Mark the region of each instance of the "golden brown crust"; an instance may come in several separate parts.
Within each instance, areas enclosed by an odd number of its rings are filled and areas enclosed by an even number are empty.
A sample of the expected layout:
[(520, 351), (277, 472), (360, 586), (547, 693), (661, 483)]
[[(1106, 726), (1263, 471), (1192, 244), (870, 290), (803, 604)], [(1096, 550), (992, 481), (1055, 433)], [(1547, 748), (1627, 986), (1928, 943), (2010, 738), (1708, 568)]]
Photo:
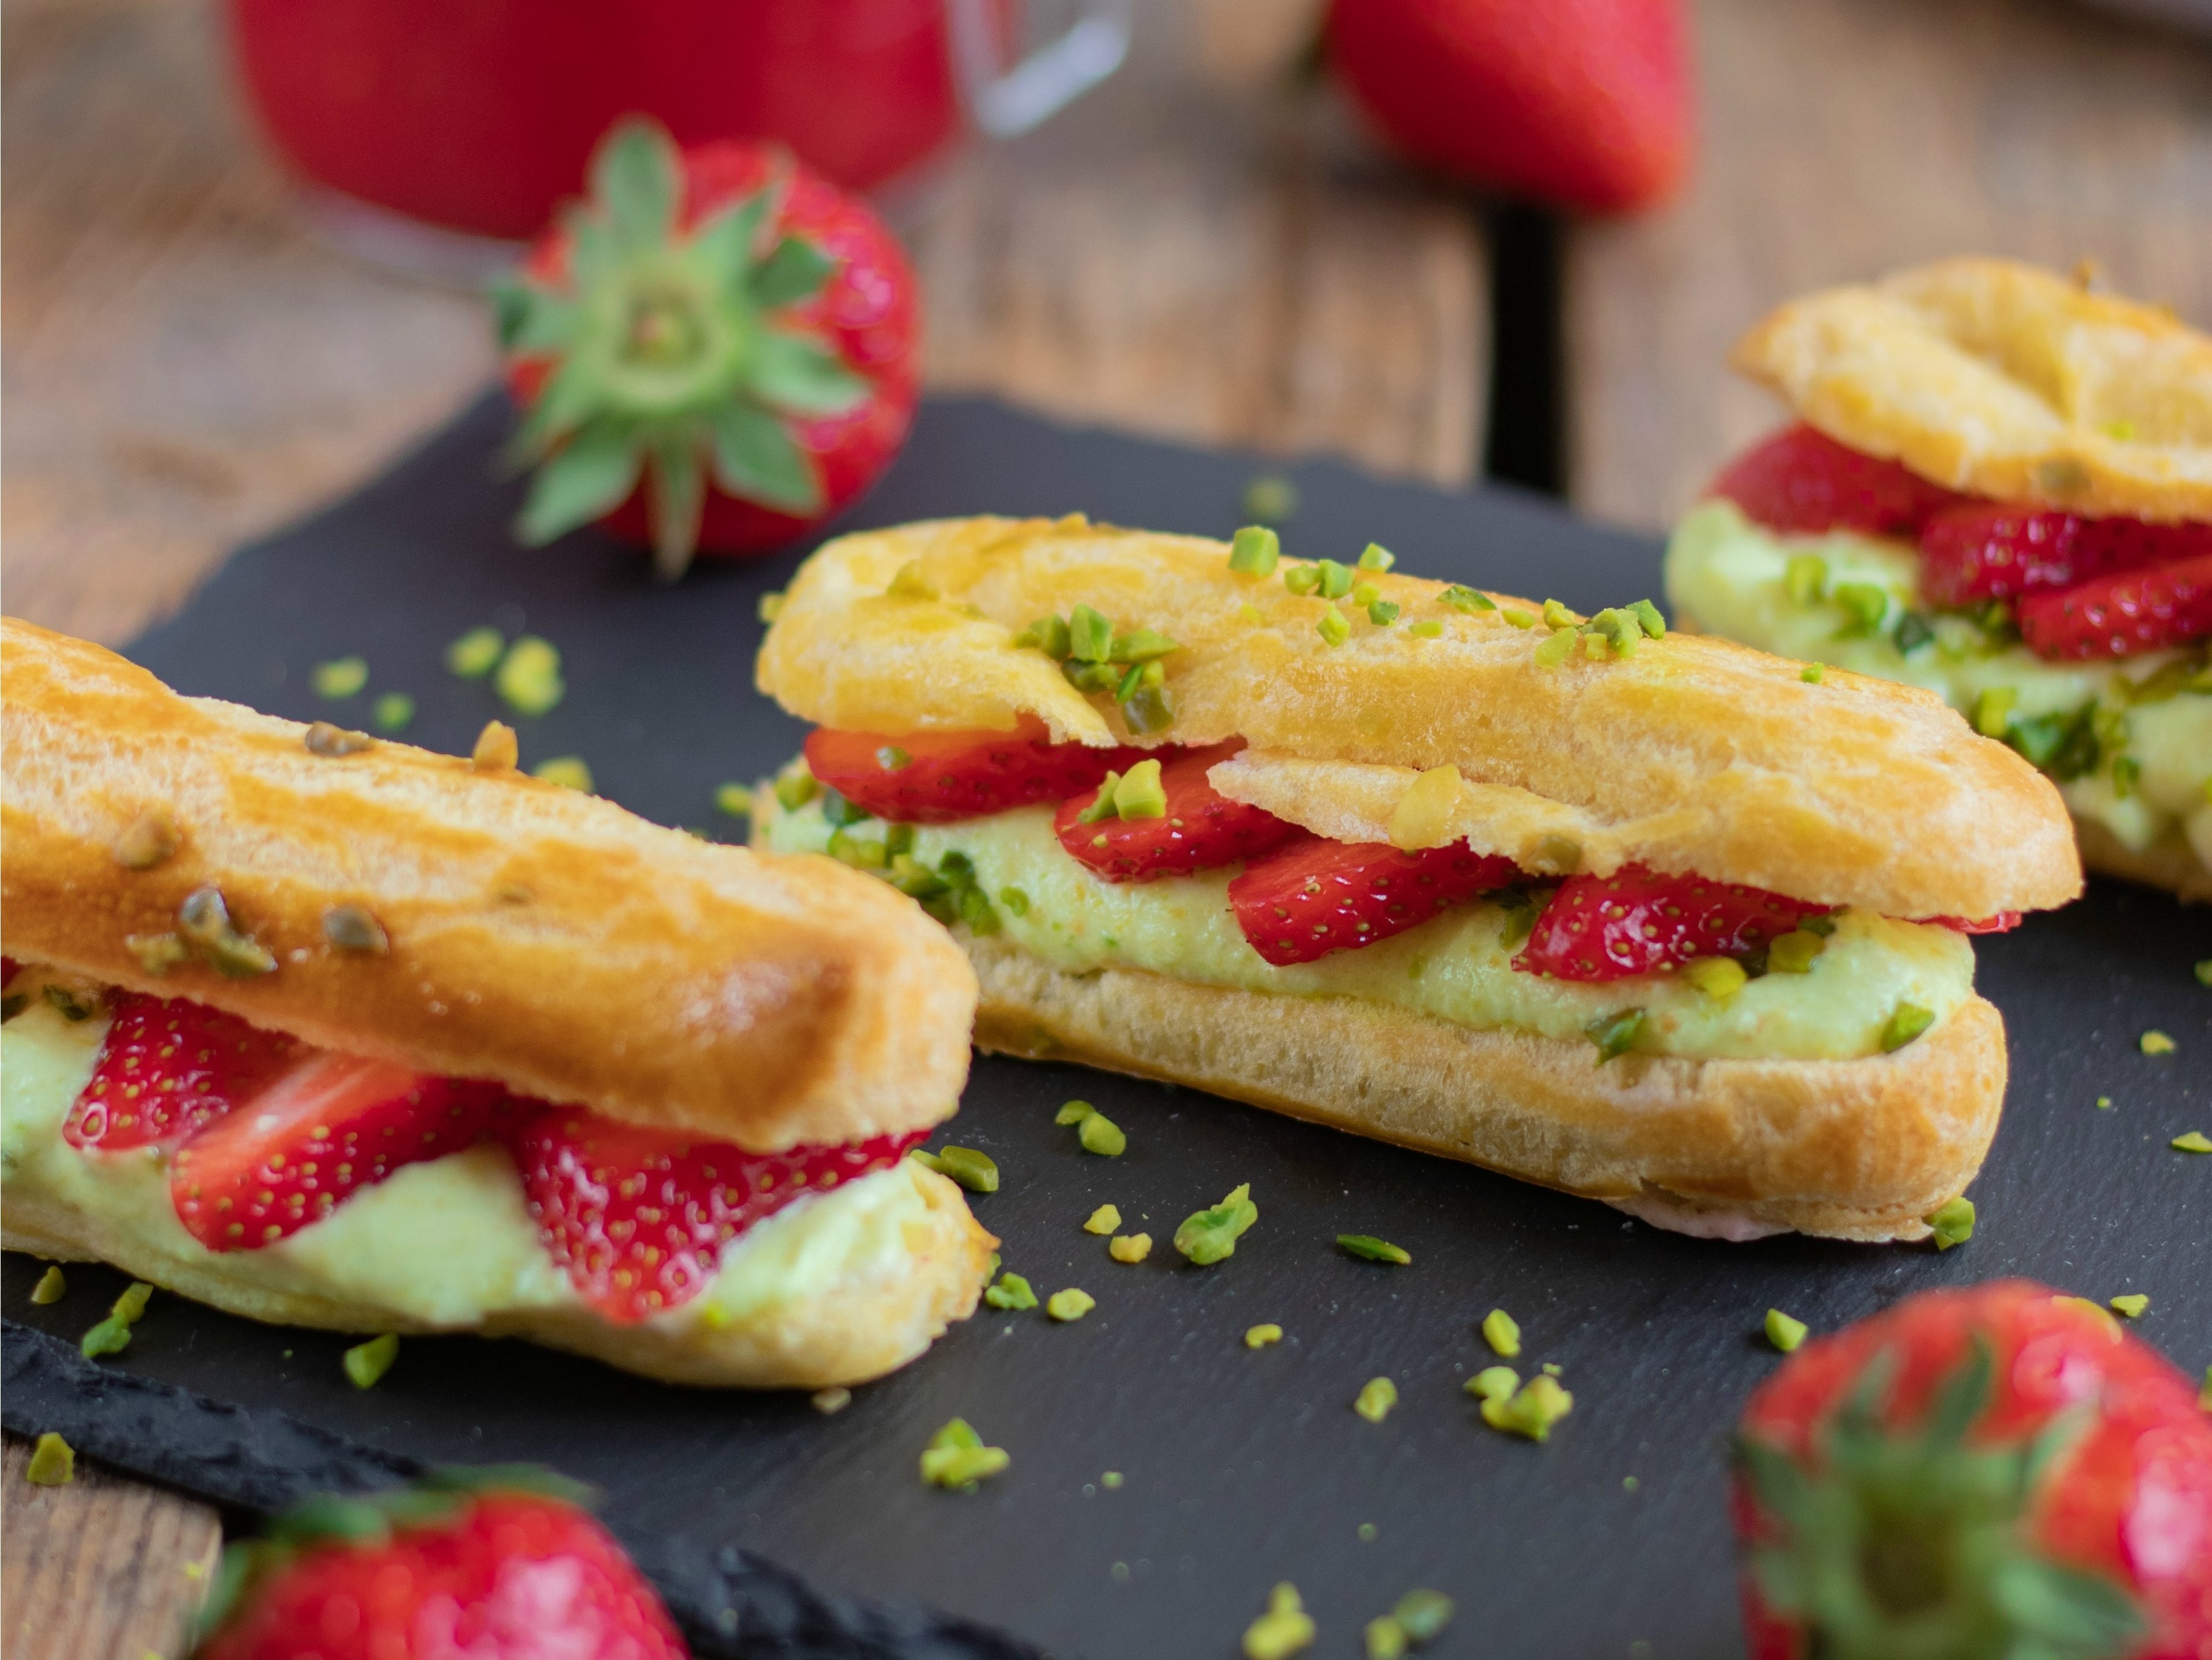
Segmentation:
[[(428, 1073), (494, 1079), (521, 1092), (767, 1151), (920, 1129), (951, 1116), (966, 1074), (974, 982), (961, 954), (909, 900), (831, 861), (710, 845), (573, 790), (389, 742), (339, 757), (310, 754), (301, 727), (211, 700), (185, 699), (102, 648), (9, 620), (0, 629), (7, 787), (0, 805), (0, 912), (9, 954), (52, 963), (133, 990), (190, 997), (319, 1044), (381, 1056)], [(150, 976), (125, 939), (173, 930), (181, 901), (205, 883), (219, 887), (237, 923), (276, 955), (276, 972), (231, 981), (197, 961)], [(183, 831), (175, 856), (143, 872), (124, 868), (112, 850), (125, 826), (158, 808)], [(338, 951), (324, 936), (324, 912), (337, 903), (364, 907), (390, 937), (386, 954)]]
[(2091, 870), (2167, 890), (2185, 902), (2212, 903), (2212, 869), (2208, 869), (2178, 830), (2141, 853), (2129, 848), (2104, 824), (2087, 818), (2077, 819), (2075, 827), (2084, 862)]
[[(2079, 893), (2081, 879), (2061, 800), (2049, 781), (1925, 691), (1839, 672), (1808, 685), (1797, 665), (1717, 639), (1670, 635), (1621, 660), (1538, 666), (1532, 654), (1545, 631), (1513, 628), (1496, 611), (1463, 613), (1440, 604), (1441, 582), (1362, 573), (1404, 611), (1398, 627), (1376, 627), (1355, 610), (1350, 641), (1333, 649), (1315, 631), (1326, 602), (1230, 572), (1224, 543), (1058, 521), (980, 519), (921, 524), (840, 538), (812, 556), (794, 581), (758, 660), (760, 688), (807, 720), (850, 730), (997, 729), (1034, 713), (1060, 739), (1098, 745), (1130, 741), (1109, 699), (1078, 695), (1044, 653), (1012, 643), (1034, 618), (1088, 603), (1125, 629), (1150, 625), (1181, 644), (1165, 663), (1177, 720), (1164, 739), (1194, 745), (1242, 735), (1257, 750), (1313, 762), (1359, 763), (1328, 778), (1312, 772), (1292, 817), (1309, 824), (1358, 809), (1336, 785), (1385, 769), (1421, 770), (1453, 763), (1469, 784), (1557, 810), (1588, 829), (1604, 855), (1898, 916), (1979, 916), (2059, 905)], [(939, 599), (888, 594), (893, 575), (911, 562)], [(1411, 636), (1415, 620), (1440, 623), (1441, 638)]]
[(632, 1326), (613, 1324), (581, 1303), (520, 1311), (471, 1326), (428, 1325), (378, 1306), (241, 1284), (222, 1271), (228, 1258), (200, 1253), (191, 1258), (162, 1251), (137, 1231), (104, 1228), (97, 1219), (29, 1194), (10, 1195), (0, 1247), (63, 1261), (104, 1261), (167, 1291), (260, 1322), (350, 1332), (473, 1331), (488, 1337), (517, 1337), (600, 1359), (613, 1365), (672, 1383), (720, 1387), (812, 1388), (862, 1383), (884, 1375), (918, 1357), (951, 1323), (969, 1316), (975, 1307), (995, 1240), (975, 1222), (957, 1188), (934, 1171), (914, 1171), (928, 1199), (924, 1224), (906, 1228), (907, 1250), (894, 1274), (842, 1284), (769, 1323), (714, 1329), (681, 1312)]
[(1943, 485), (1984, 497), (2163, 521), (2212, 520), (2212, 339), (2182, 325), (2169, 311), (2093, 293), (2051, 272), (2013, 261), (1965, 258), (1908, 270), (1870, 285), (1832, 288), (1785, 304), (1753, 327), (1735, 348), (1734, 366), (1779, 392), (1806, 421), (1854, 450), (1891, 459)]
[(983, 990), (975, 1041), (982, 1049), (1077, 1061), (1186, 1085), (1616, 1204), (1688, 1231), (1792, 1230), (1856, 1240), (1917, 1239), (1929, 1233), (1923, 1218), (1962, 1190), (1978, 1170), (1996, 1128), (2008, 1072), (2002, 1020), (1994, 1006), (1975, 996), (1943, 1024), (1895, 1055), (1855, 1061), (1693, 1061), (1632, 1055), (1598, 1067), (1590, 1044), (1459, 1027), (1425, 1016), (1346, 999), (1296, 999), (1190, 985), (1130, 970), (1075, 976), (994, 939), (966, 941)]

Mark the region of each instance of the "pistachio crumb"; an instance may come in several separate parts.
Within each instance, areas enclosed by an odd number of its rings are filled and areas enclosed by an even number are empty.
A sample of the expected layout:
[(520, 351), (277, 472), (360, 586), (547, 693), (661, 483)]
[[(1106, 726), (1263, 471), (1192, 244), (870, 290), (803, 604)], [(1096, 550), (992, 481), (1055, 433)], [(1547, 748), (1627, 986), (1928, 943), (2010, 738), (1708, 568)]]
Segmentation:
[(1680, 972), (1683, 979), (1702, 993), (1717, 1001), (1726, 1002), (1738, 994), (1748, 982), (1747, 973), (1739, 962), (1727, 957), (1699, 958), (1684, 965)]
[(1934, 1023), (1934, 1012), (1924, 1006), (1907, 1001), (1900, 1001), (1896, 1006), (1881, 1036), (1881, 1046), (1885, 1053), (1893, 1053), (1911, 1043)]
[(1036, 1308), (1038, 1301), (1030, 1284), (1024, 1277), (1010, 1271), (1000, 1274), (996, 1283), (987, 1288), (983, 1295), (985, 1302), (992, 1308), (1011, 1311)]
[(67, 1289), (65, 1277), (59, 1265), (49, 1265), (30, 1294), (30, 1301), (36, 1305), (50, 1305), (61, 1300)]
[(1265, 526), (1255, 525), (1239, 528), (1233, 538), (1229, 562), (1231, 572), (1263, 578), (1274, 573), (1279, 562), (1280, 545), (1278, 532)]
[(1784, 1353), (1793, 1353), (1801, 1346), (1808, 1332), (1808, 1325), (1778, 1309), (1770, 1308), (1765, 1317), (1764, 1329), (1766, 1338), (1775, 1349)]
[(1596, 1017), (1584, 1025), (1584, 1032), (1598, 1048), (1597, 1064), (1601, 1066), (1632, 1049), (1645, 1025), (1646, 1012), (1638, 1007)]
[(971, 1491), (977, 1482), (1004, 1471), (1012, 1461), (1004, 1449), (984, 1445), (979, 1434), (963, 1419), (956, 1418), (949, 1421), (934, 1434), (921, 1456), (920, 1467), (923, 1481), (949, 1490)]
[(111, 849), (117, 863), (129, 870), (142, 871), (156, 867), (173, 855), (181, 845), (181, 835), (170, 814), (160, 807), (142, 810), (118, 834)]
[(1816, 662), (1808, 664), (1802, 670), (1800, 678), (1802, 682), (1812, 684), (1820, 684), (1824, 678), (1824, 669), (1821, 664)]
[(1097, 1111), (1091, 1104), (1079, 1099), (1065, 1102), (1055, 1114), (1054, 1124), (1063, 1127), (1079, 1123)]
[(1193, 1213), (1178, 1227), (1173, 1239), (1176, 1249), (1195, 1266), (1211, 1266), (1235, 1254), (1237, 1240), (1258, 1220), (1258, 1207), (1249, 1196), (1249, 1183), (1238, 1185), (1215, 1207)]
[(1518, 1358), (1522, 1351), (1521, 1332), (1516, 1321), (1501, 1308), (1493, 1308), (1480, 1324), (1481, 1335), (1492, 1351), (1503, 1359)]
[(1333, 603), (1326, 606), (1321, 617), (1316, 624), (1316, 631), (1326, 644), (1331, 648), (1341, 647), (1348, 640), (1351, 630), (1348, 621)]
[(1462, 795), (1463, 779), (1455, 765), (1447, 763), (1419, 773), (1394, 806), (1386, 832), (1392, 845), (1404, 852), (1442, 845), (1446, 841)]
[(1296, 514), (1299, 493), (1294, 482), (1286, 477), (1273, 473), (1257, 475), (1249, 483), (1242, 500), (1245, 515), (1264, 523), (1280, 524)]
[(726, 782), (717, 787), (714, 797), (714, 806), (719, 812), (733, 818), (750, 818), (755, 811), (755, 798), (751, 790), (742, 785), (733, 782)]
[(2160, 1055), (2175, 1052), (2177, 1046), (2174, 1040), (2164, 1031), (2154, 1029), (2143, 1031), (2139, 1040), (2140, 1051), (2146, 1055)]
[(1380, 1424), (1398, 1402), (1398, 1391), (1393, 1380), (1387, 1377), (1377, 1377), (1369, 1380), (1359, 1391), (1353, 1404), (1354, 1411), (1370, 1422)]
[(1336, 1236), (1335, 1243), (1345, 1253), (1365, 1261), (1397, 1265), (1409, 1265), (1413, 1258), (1401, 1247), (1372, 1236), (1345, 1234)]
[(833, 1386), (817, 1390), (809, 1396), (810, 1403), (817, 1413), (826, 1416), (842, 1411), (853, 1400), (852, 1391), (844, 1386)]
[(2117, 1295), (2109, 1299), (2109, 1305), (2115, 1312), (2129, 1319), (2139, 1319), (2148, 1309), (2151, 1300), (2148, 1294), (2135, 1293)]
[(40, 1434), (25, 1469), (25, 1480), (33, 1485), (52, 1487), (70, 1484), (74, 1479), (74, 1450), (60, 1434), (50, 1432)]
[(594, 779), (589, 766), (580, 757), (568, 756), (547, 758), (532, 768), (532, 775), (539, 780), (587, 794), (593, 793)]
[(1500, 614), (1504, 621), (1515, 628), (1525, 630), (1534, 629), (1539, 619), (1533, 614), (1518, 609), (1509, 608), (1501, 610)]
[(926, 576), (918, 560), (908, 560), (895, 572), (885, 590), (887, 596), (933, 601), (939, 597), (938, 588)]
[(757, 603), (757, 614), (759, 622), (772, 625), (780, 618), (787, 596), (781, 591), (770, 591), (762, 594)]
[(503, 634), (496, 628), (483, 625), (466, 632), (449, 644), (445, 656), (448, 672), (462, 678), (478, 679), (489, 673), (505, 653), (507, 642)]
[(1534, 649), (1534, 660), (1539, 667), (1555, 668), (1564, 664), (1572, 654), (1578, 637), (1571, 629), (1561, 629), (1538, 643)]
[(125, 944), (145, 973), (155, 977), (165, 976), (169, 970), (189, 959), (190, 951), (180, 936), (173, 931), (149, 934), (132, 933), (125, 936)]
[(2201, 986), (2212, 988), (2212, 957), (2195, 963), (2193, 970), (2194, 976)]
[(1243, 1335), (1243, 1341), (1248, 1349), (1257, 1349), (1281, 1342), (1284, 1335), (1283, 1327), (1275, 1323), (1263, 1323), (1249, 1327)]
[(1771, 941), (1768, 949), (1768, 965), (1771, 971), (1795, 974), (1810, 973), (1814, 962), (1826, 947), (1822, 935), (1803, 928), (1798, 928)]
[(1356, 1530), (1356, 1535), (1361, 1543), (1373, 1543), (1378, 1536), (1378, 1530), (1373, 1523), (1361, 1523)]
[(2113, 1105), (2112, 1098), (2108, 1096), (2099, 1096), (2096, 1099), (2094, 1104), (2099, 1110), (2108, 1110), (2112, 1109)]
[(1498, 609), (1487, 594), (1462, 584), (1452, 584), (1442, 590), (1437, 596), (1438, 602), (1451, 609), (1469, 613)]
[(1124, 1484), (1124, 1475), (1119, 1471), (1105, 1471), (1101, 1477), (1101, 1485), (1108, 1490), (1117, 1490)]
[(1245, 1660), (1284, 1660), (1311, 1645), (1318, 1632), (1313, 1619), (1304, 1612), (1302, 1602), (1294, 1586), (1285, 1580), (1275, 1586), (1270, 1596), (1268, 1611), (1252, 1622), (1243, 1635), (1242, 1646)]
[(1357, 561), (1358, 568), (1363, 570), (1379, 572), (1386, 572), (1393, 569), (1396, 562), (1395, 555), (1377, 543), (1370, 541)]
[(1961, 1195), (1949, 1201), (1923, 1219), (1933, 1231), (1934, 1240), (1940, 1252), (1972, 1239), (1975, 1228), (1977, 1214), (1973, 1202)]
[(1078, 1126), (1079, 1144), (1085, 1152), (1103, 1157), (1119, 1157), (1125, 1152), (1127, 1145), (1125, 1133), (1103, 1115), (1094, 1110), (1081, 1119)]
[(356, 654), (317, 664), (311, 672), (311, 685), (316, 695), (325, 699), (337, 700), (354, 696), (365, 687), (369, 678), (369, 666), (364, 659)]
[(1047, 1316), (1057, 1322), (1070, 1323), (1080, 1320), (1097, 1306), (1096, 1299), (1080, 1288), (1069, 1287), (1052, 1294), (1045, 1302)]
[[(1494, 1389), (1482, 1392), (1480, 1414), (1487, 1425), (1504, 1432), (1516, 1434), (1540, 1443), (1547, 1441), (1552, 1427), (1571, 1412), (1573, 1397), (1552, 1374), (1540, 1372), (1510, 1395)], [(1507, 1371), (1505, 1368), (1493, 1368), (1491, 1371)]]
[(561, 674), (562, 654), (549, 642), (537, 635), (524, 635), (507, 647), (494, 678), (494, 688), (501, 699), (521, 715), (535, 717), (547, 714), (564, 699), (566, 688)]
[(248, 978), (276, 971), (278, 964), (273, 953), (234, 926), (220, 891), (211, 885), (196, 889), (180, 903), (178, 913), (179, 930), (184, 940), (226, 978)]
[(1119, 1228), (1122, 1219), (1117, 1207), (1110, 1202), (1099, 1206), (1082, 1225), (1085, 1231), (1099, 1236), (1110, 1235)]
[(519, 761), (519, 745), (514, 728), (495, 720), (487, 722), (476, 740), (471, 757), (472, 767), (483, 771), (503, 771), (515, 769)]
[(1132, 1235), (1117, 1235), (1109, 1241), (1109, 1256), (1117, 1262), (1131, 1265), (1141, 1263), (1149, 1256), (1152, 1243), (1152, 1237), (1148, 1233), (1140, 1232)]
[(366, 1390), (373, 1387), (388, 1372), (398, 1356), (399, 1339), (397, 1334), (386, 1333), (343, 1352), (342, 1359), (343, 1371), (357, 1389)]
[(2212, 1153), (2212, 1140), (2201, 1131), (2192, 1130), (2173, 1138), (2170, 1144), (2171, 1148), (2186, 1152), (2200, 1154)]
[(978, 1150), (956, 1146), (946, 1146), (937, 1152), (935, 1167), (964, 1189), (981, 1195), (998, 1191), (1001, 1177), (994, 1161)]
[(154, 1288), (147, 1282), (133, 1282), (117, 1298), (108, 1316), (91, 1328), (81, 1341), (80, 1351), (88, 1359), (118, 1353), (128, 1347), (131, 1339), (131, 1329), (143, 1316)]
[(1364, 1629), (1364, 1640), (1366, 1660), (1401, 1660), (1409, 1647), (1409, 1638), (1402, 1627), (1394, 1617), (1385, 1614), (1370, 1620)]
[(1433, 639), (1440, 637), (1443, 632), (1443, 624), (1438, 619), (1425, 619), (1410, 624), (1407, 632), (1413, 636), (1424, 639)]
[(1429, 1589), (1414, 1589), (1402, 1595), (1389, 1617), (1414, 1645), (1425, 1645), (1441, 1634), (1456, 1610), (1453, 1599), (1443, 1594)]
[(356, 904), (329, 906), (323, 914), (322, 925), (326, 940), (340, 950), (380, 955), (389, 952), (390, 941), (386, 930), (366, 909)]

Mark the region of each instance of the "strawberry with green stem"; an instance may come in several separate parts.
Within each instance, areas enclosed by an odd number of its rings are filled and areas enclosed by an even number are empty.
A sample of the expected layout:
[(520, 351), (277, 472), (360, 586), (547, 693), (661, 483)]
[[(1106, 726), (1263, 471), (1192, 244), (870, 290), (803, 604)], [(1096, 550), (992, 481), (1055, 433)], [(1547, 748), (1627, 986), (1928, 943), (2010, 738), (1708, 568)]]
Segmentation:
[(913, 276), (896, 240), (868, 209), (770, 147), (724, 143), (682, 152), (658, 124), (634, 118), (614, 127), (592, 158), (587, 199), (571, 206), (495, 294), (509, 387), (525, 414), (513, 447), (516, 459), (537, 470), (515, 529), (523, 542), (538, 546), (592, 520), (650, 545), (660, 576), (680, 576), (695, 552), (742, 555), (787, 543), (859, 496), (896, 453), (914, 413), (918, 322)]

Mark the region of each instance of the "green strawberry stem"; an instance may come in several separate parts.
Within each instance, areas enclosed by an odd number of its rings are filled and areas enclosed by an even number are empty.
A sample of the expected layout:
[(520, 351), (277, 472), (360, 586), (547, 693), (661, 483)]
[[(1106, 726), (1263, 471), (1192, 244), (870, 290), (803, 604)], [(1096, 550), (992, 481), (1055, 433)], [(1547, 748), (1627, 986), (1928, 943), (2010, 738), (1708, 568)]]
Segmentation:
[(814, 463), (793, 438), (791, 422), (848, 412), (869, 396), (869, 385), (783, 312), (820, 291), (835, 264), (803, 239), (773, 236), (781, 192), (775, 184), (682, 227), (683, 161), (672, 139), (657, 123), (630, 118), (611, 130), (592, 159), (587, 199), (568, 210), (562, 226), (569, 243), (564, 276), (507, 278), (495, 291), (502, 347), (513, 356), (548, 360), (551, 368), (512, 444), (513, 458), (536, 472), (515, 528), (521, 542), (538, 546), (614, 510), (644, 482), (656, 573), (669, 581), (681, 575), (696, 549), (708, 483), (726, 494), (803, 518), (821, 511), (824, 491)]

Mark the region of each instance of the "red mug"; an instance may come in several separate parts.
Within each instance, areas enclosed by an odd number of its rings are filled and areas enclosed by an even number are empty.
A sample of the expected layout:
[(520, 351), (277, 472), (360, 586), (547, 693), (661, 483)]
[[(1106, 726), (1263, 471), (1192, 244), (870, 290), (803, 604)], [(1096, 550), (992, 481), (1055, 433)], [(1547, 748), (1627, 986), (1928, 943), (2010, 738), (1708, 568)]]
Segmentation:
[(684, 144), (727, 137), (779, 139), (817, 170), (844, 186), (872, 192), (915, 175), (974, 126), (1000, 135), (1031, 126), (1116, 68), (1127, 47), (1129, 0), (1078, 0), (1079, 19), (1061, 35), (1009, 68), (1003, 44), (1018, 36), (1022, 0), (229, 0), (234, 42), (245, 84), (266, 132), (300, 175), (339, 197), (453, 231), (501, 239), (527, 238), (546, 224), (557, 202), (579, 192), (591, 149), (617, 117), (639, 111), (659, 117)]

